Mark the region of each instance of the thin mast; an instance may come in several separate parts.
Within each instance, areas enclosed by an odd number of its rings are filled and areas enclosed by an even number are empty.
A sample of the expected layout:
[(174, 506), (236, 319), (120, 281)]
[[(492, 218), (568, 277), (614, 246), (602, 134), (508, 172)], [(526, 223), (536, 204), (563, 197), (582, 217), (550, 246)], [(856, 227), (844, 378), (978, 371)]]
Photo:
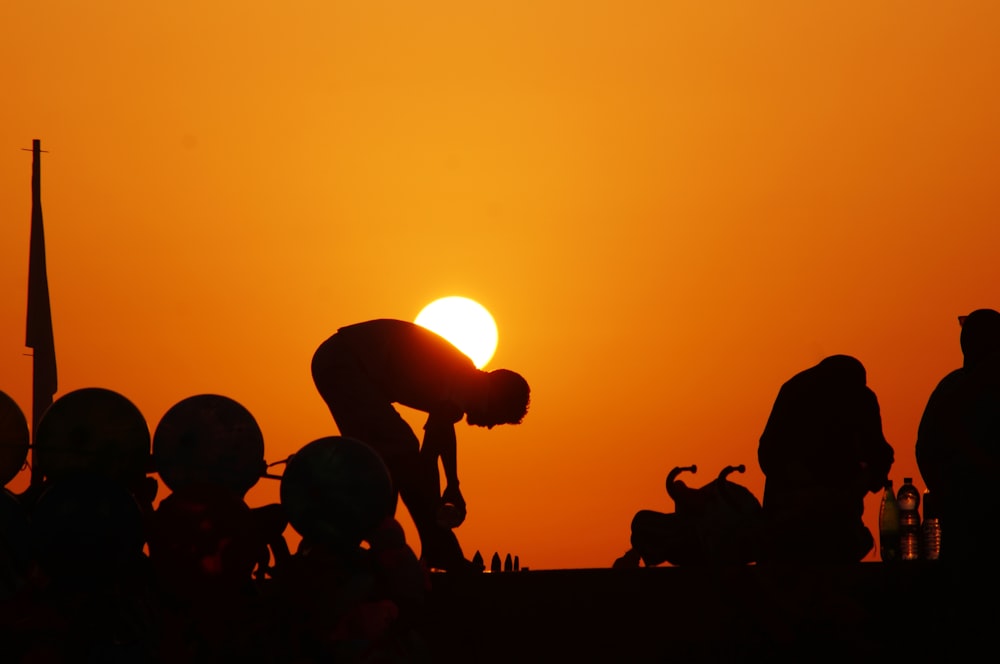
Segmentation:
[[(38, 425), (43, 413), (51, 404), (57, 388), (57, 374), (54, 341), (47, 275), (46, 257), (41, 200), (41, 186), (40, 139), (33, 139), (31, 235), (30, 239), (26, 336), (25, 345), (33, 350), (32, 395), (32, 442), (34, 443)], [(41, 473), (36, 471), (32, 462), (31, 484), (36, 485), (42, 481)]]

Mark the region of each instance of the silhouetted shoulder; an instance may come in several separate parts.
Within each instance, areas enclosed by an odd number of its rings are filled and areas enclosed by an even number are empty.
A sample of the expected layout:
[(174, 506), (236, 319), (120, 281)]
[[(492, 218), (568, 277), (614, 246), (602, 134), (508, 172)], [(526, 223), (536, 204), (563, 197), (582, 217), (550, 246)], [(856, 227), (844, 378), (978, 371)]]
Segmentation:
[[(469, 357), (440, 335), (414, 323), (392, 319), (377, 319), (341, 328), (328, 343), (344, 346), (364, 366), (370, 377), (389, 391), (393, 400), (418, 409), (424, 409), (445, 395), (456, 391), (456, 385), (476, 380), (480, 372)], [(316, 353), (324, 352), (322, 346)]]
[(462, 369), (476, 369), (472, 360), (450, 342), (440, 335), (415, 323), (394, 319), (375, 319), (339, 328), (336, 336), (346, 341), (355, 351), (367, 354), (381, 354), (394, 359), (404, 358), (408, 361), (422, 360), (440, 367), (449, 365)]

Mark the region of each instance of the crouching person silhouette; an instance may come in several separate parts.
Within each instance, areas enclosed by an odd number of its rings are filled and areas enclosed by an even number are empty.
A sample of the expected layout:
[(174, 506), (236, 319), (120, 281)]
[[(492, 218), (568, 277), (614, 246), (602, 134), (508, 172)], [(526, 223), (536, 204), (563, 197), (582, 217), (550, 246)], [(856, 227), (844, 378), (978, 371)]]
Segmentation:
[[(465, 416), (467, 424), (485, 427), (520, 423), (527, 412), (531, 389), (523, 377), (512, 371), (500, 369), (488, 372), (477, 369), (472, 360), (441, 336), (414, 323), (390, 319), (378, 319), (343, 327), (319, 346), (312, 359), (312, 374), (316, 387), (329, 408), (341, 434), (363, 440), (380, 454), (388, 469), (396, 492), (412, 517), (421, 542), (421, 559), (427, 568), (454, 571), (471, 569), (452, 530), (464, 521), (467, 509), (458, 478), (455, 424)], [(422, 444), (393, 405), (398, 404), (427, 413)], [(441, 492), (438, 459), (445, 473), (445, 489)]]
[(858, 359), (845, 355), (833, 355), (792, 377), (780, 388), (759, 442), (758, 457), (761, 469), (766, 476), (763, 503), (763, 528), (759, 534), (757, 562), (809, 560), (827, 562), (858, 562), (874, 547), (874, 538), (862, 521), (865, 494), (882, 490), (894, 459), (893, 449), (884, 438), (878, 397), (866, 384), (866, 370)]

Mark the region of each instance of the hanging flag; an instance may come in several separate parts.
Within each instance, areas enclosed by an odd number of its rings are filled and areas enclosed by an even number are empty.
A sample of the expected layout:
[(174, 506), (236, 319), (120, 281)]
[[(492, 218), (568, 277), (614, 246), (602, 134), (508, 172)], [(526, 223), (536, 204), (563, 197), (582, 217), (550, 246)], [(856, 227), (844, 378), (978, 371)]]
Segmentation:
[(57, 374), (51, 311), (47, 276), (46, 257), (40, 190), (40, 140), (34, 139), (33, 144), (32, 189), (32, 205), (29, 264), (26, 338), (25, 345), (33, 350), (33, 370), (32, 435), (34, 435), (41, 416), (52, 401), (57, 388)]

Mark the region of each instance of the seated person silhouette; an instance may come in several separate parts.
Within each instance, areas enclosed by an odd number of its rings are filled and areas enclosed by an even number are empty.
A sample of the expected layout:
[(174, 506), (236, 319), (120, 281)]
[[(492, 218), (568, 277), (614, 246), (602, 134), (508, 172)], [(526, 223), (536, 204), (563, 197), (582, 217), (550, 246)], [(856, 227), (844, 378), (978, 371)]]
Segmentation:
[(960, 346), (963, 353), (963, 365), (946, 375), (932, 391), (919, 424), (915, 452), (921, 475), (939, 510), (943, 534), (941, 559), (965, 561), (989, 559), (994, 554), (995, 528), (982, 526), (991, 521), (995, 502), (995, 484), (1000, 476), (1000, 313), (992, 309), (980, 309), (958, 319), (961, 325)]
[(862, 522), (866, 493), (881, 491), (894, 459), (894, 451), (884, 437), (877, 395), (866, 385), (866, 370), (860, 361), (848, 355), (833, 355), (792, 377), (780, 389), (759, 442), (758, 459), (765, 478), (761, 531), (758, 540), (758, 562), (791, 561), (858, 562), (873, 549), (874, 538)]
[[(438, 334), (411, 322), (389, 319), (379, 319), (343, 327), (319, 346), (312, 359), (312, 374), (317, 389), (328, 406), (341, 434), (366, 442), (379, 453), (386, 464), (395, 489), (414, 521), (421, 543), (421, 559), (428, 568), (462, 572), (471, 566), (451, 529), (463, 523), (467, 511), (457, 473), (455, 424), (464, 416), (468, 424), (490, 428), (500, 424), (519, 424), (526, 414), (530, 396), (529, 384), (517, 373), (504, 369), (487, 372), (477, 369), (471, 359)], [(398, 404), (427, 413), (422, 445), (393, 405)], [(438, 460), (445, 471), (445, 489), (441, 493)]]

